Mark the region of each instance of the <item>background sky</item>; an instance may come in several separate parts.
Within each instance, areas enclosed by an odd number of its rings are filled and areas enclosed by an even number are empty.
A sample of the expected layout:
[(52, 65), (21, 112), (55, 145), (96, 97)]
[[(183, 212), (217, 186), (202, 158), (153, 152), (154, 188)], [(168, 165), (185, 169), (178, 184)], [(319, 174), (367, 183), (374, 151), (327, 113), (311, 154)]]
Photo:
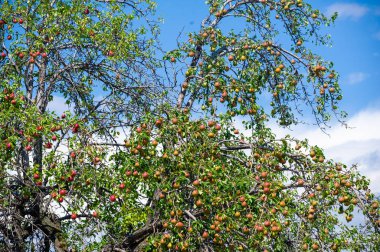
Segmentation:
[[(358, 164), (359, 170), (372, 180), (371, 189), (375, 192), (380, 193), (380, 4), (379, 0), (333, 1), (308, 0), (310, 3), (327, 15), (338, 12), (338, 18), (332, 27), (326, 28), (325, 32), (332, 35), (333, 46), (315, 48), (315, 50), (325, 58), (334, 62), (335, 68), (341, 75), (340, 83), (343, 90), (343, 99), (341, 103), (341, 108), (350, 114), (347, 120), (349, 128), (344, 127), (336, 122), (331, 122), (331, 128), (327, 130), (328, 136), (315, 126), (308, 126), (304, 125), (293, 127), (289, 130), (282, 129), (273, 124), (274, 131), (280, 136), (289, 133), (293, 136), (300, 139), (308, 138), (311, 145), (317, 145), (325, 149), (327, 157), (349, 164)], [(176, 49), (176, 40), (181, 30), (185, 34), (192, 31), (198, 31), (202, 20), (208, 14), (208, 10), (203, 0), (157, 0), (158, 6), (157, 14), (165, 20), (161, 27), (161, 42), (164, 50)], [(56, 97), (50, 107), (58, 111), (65, 109), (63, 98)]]
[[(289, 130), (285, 130), (273, 125), (275, 131), (279, 136), (288, 133), (300, 139), (308, 138), (311, 144), (320, 146), (325, 149), (328, 157), (349, 164), (357, 164), (360, 171), (372, 180), (371, 189), (375, 192), (380, 193), (380, 0), (332, 1), (309, 0), (308, 2), (327, 15), (338, 12), (338, 18), (332, 27), (326, 28), (325, 32), (331, 34), (333, 43), (332, 47), (323, 47), (314, 49), (325, 58), (334, 62), (336, 70), (341, 74), (341, 86), (343, 90), (343, 99), (341, 103), (341, 108), (350, 114), (347, 120), (349, 129), (336, 122), (331, 122), (331, 128), (327, 131), (328, 135), (315, 126), (300, 126), (294, 127)], [(167, 50), (174, 49), (176, 45), (176, 39), (180, 31), (187, 32), (199, 30), (202, 19), (208, 14), (208, 10), (203, 0), (158, 0), (158, 16), (163, 17), (164, 21), (162, 28), (161, 39), (163, 47)]]

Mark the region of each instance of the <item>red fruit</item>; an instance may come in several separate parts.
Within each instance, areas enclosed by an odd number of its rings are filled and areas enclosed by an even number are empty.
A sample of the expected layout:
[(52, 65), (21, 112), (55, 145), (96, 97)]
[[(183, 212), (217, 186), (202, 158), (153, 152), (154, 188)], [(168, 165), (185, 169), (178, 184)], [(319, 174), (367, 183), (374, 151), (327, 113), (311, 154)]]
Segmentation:
[(71, 176), (70, 175), (67, 179), (68, 182), (72, 182), (74, 179), (75, 178)]
[(44, 58), (48, 57), (47, 56), (47, 53), (45, 52), (40, 55)]
[(49, 142), (45, 144), (45, 148), (49, 149), (52, 148), (52, 143)]
[(136, 130), (137, 133), (141, 133), (142, 131), (142, 130), (139, 126)]
[(77, 214), (76, 213), (72, 213), (71, 215), (71, 219), (75, 220), (77, 218)]
[(114, 55), (114, 52), (111, 50), (108, 51), (108, 56), (111, 57), (115, 56)]
[(71, 158), (75, 158), (76, 156), (75, 152), (71, 152), (70, 155)]
[(181, 222), (177, 222), (175, 226), (179, 229), (183, 228), (184, 226), (185, 225)]
[(77, 171), (73, 170), (71, 172), (71, 176), (74, 177), (77, 175)]
[(58, 202), (61, 203), (63, 202), (63, 198), (61, 196), (59, 199), (58, 197)]
[(34, 173), (33, 178), (37, 180), (37, 179), (41, 178), (40, 177), (38, 173)]
[(23, 19), (19, 19), (18, 22), (19, 24), (23, 24)]
[(6, 57), (6, 53), (4, 52), (2, 52), (1, 55), (1, 57), (5, 58)]
[(138, 176), (138, 171), (134, 171), (133, 174), (133, 176)]
[(95, 211), (93, 211), (92, 216), (95, 218), (99, 217), (98, 216), (97, 212)]
[(89, 9), (87, 7), (84, 11), (84, 14), (87, 15), (90, 13)]
[(298, 185), (300, 186), (304, 185), (304, 180), (302, 179), (298, 179), (297, 182)]
[(142, 175), (143, 178), (146, 179), (150, 176), (149, 175), (147, 172), (144, 172)]
[(43, 130), (43, 126), (37, 126), (36, 130), (37, 128), (37, 131), (42, 131)]
[(12, 148), (12, 144), (11, 143), (7, 143), (6, 146), (7, 149), (11, 149)]
[(116, 196), (115, 195), (111, 195), (110, 198), (109, 198), (111, 202), (117, 201), (116, 200)]
[(9, 34), (7, 37), (8, 40), (11, 40), (12, 38), (11, 34), (10, 36)]
[(207, 231), (204, 231), (202, 235), (202, 238), (206, 238), (204, 239), (208, 238), (209, 235)]
[(218, 130), (222, 129), (221, 128), (221, 127), (218, 123), (216, 126), (215, 124), (215, 129)]
[(201, 200), (200, 199), (196, 201), (195, 205), (198, 207), (202, 206), (202, 204), (203, 204)]
[(77, 133), (80, 126), (78, 126), (80, 125), (76, 123), (73, 127), (72, 130), (73, 133)]
[(209, 121), (208, 122), (208, 126), (211, 127), (215, 125), (215, 122), (211, 120)]
[(178, 119), (176, 118), (174, 118), (171, 120), (173, 124), (177, 124), (178, 123)]
[(52, 198), (56, 198), (57, 197), (57, 193), (56, 192), (52, 192), (51, 195)]
[(193, 190), (192, 192), (192, 196), (195, 197), (199, 195), (199, 191), (197, 190)]
[(126, 171), (126, 175), (129, 176), (133, 175), (132, 174), (132, 172), (130, 171)]
[(52, 141), (56, 141), (57, 140), (57, 136), (53, 135), (52, 137)]
[(203, 125), (200, 125), (199, 129), (202, 131), (205, 130), (206, 126), (205, 128), (205, 125), (201, 124)]
[(42, 181), (37, 181), (36, 184), (38, 186), (42, 186)]
[(199, 180), (195, 180), (193, 183), (194, 186), (198, 186), (200, 184)]
[(66, 116), (67, 115), (63, 114), (61, 116), (62, 119), (66, 118)]
[(162, 120), (161, 119), (157, 119), (155, 123), (155, 124), (157, 127), (161, 126), (162, 122)]
[(95, 157), (94, 162), (96, 164), (97, 164), (102, 160), (98, 157)]
[(124, 189), (125, 188), (125, 184), (123, 183), (122, 182), (119, 186), (120, 189)]
[(11, 99), (11, 104), (14, 105), (18, 102), (14, 99), (12, 101)]
[(63, 196), (66, 195), (67, 191), (64, 189), (60, 189), (59, 192), (59, 194)]
[(25, 56), (24, 55), (23, 53), (19, 53), (18, 57), (19, 55), (19, 59), (20, 57), (21, 59)]

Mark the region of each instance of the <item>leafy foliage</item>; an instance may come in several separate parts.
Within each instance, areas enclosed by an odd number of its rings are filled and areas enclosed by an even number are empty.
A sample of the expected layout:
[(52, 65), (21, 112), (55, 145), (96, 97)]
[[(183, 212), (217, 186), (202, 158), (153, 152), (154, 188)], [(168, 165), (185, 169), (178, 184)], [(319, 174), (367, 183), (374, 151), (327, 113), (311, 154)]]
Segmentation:
[[(241, 251), (293, 251), (297, 250), (336, 251), (379, 251), (379, 200), (368, 190), (369, 180), (358, 173), (357, 169), (326, 158), (322, 149), (290, 136), (278, 139), (267, 125), (270, 119), (276, 119), (279, 125), (290, 126), (299, 122), (299, 117), (309, 110), (322, 130), (333, 115), (342, 122), (345, 114), (337, 108), (342, 95), (332, 63), (324, 60), (309, 49), (311, 44), (324, 45), (329, 43), (329, 37), (320, 34), (320, 27), (333, 22), (303, 1), (238, 0), (234, 1), (218, 0), (206, 1), (211, 13), (202, 21), (200, 31), (192, 33), (172, 51), (164, 53), (163, 61), (158, 41), (159, 30), (154, 13), (155, 2), (149, 1), (63, 1), (1, 1), (0, 40), (3, 49), (0, 60), (1, 89), (0, 98), (0, 186), (0, 249), (14, 251)], [(62, 96), (74, 109), (58, 116), (47, 108), (55, 96)], [(358, 212), (366, 218), (359, 226), (348, 224)], [(243, 21), (244, 25), (229, 29), (224, 24)], [(242, 133), (233, 125), (236, 121), (242, 121)], [(279, 43), (283, 37), (279, 31), (285, 31), (288, 42)]]

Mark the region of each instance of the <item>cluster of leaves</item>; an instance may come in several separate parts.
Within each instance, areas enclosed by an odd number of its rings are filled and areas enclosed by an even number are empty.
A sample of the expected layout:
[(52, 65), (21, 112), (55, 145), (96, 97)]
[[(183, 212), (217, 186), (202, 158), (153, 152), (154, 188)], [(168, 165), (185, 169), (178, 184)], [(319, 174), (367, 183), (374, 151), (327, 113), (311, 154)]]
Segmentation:
[[(296, 113), (308, 107), (321, 127), (329, 120), (331, 111), (338, 113), (337, 103), (342, 97), (337, 74), (330, 63), (323, 60), (308, 49), (308, 42), (327, 44), (328, 40), (317, 33), (319, 27), (331, 21), (303, 1), (241, 0), (232, 1), (218, 0), (207, 1), (211, 13), (203, 20), (200, 32), (189, 34), (189, 39), (164, 57), (172, 64), (164, 69), (167, 74), (172, 67), (175, 76), (166, 76), (174, 86), (163, 83), (155, 68), (162, 66), (154, 53), (157, 26), (150, 18), (155, 5), (152, 1), (17, 1), (1, 1), (0, 38), (3, 48), (0, 61), (0, 75), (3, 79), (0, 88), (0, 250), (29, 251), (125, 251), (281, 251), (304, 250), (335, 251), (340, 250), (379, 251), (380, 208), (378, 199), (368, 190), (369, 180), (358, 173), (356, 169), (326, 158), (322, 149), (291, 137), (278, 139), (267, 126), (267, 118), (277, 118), (280, 125), (291, 125), (297, 122)], [(58, 92), (74, 105), (74, 111), (57, 116), (46, 107)], [(246, 21), (246, 26), (239, 31), (225, 31), (224, 22), (235, 19)], [(281, 24), (290, 38), (290, 49), (276, 41)], [(235, 118), (243, 118), (245, 127), (242, 133), (232, 125)], [(365, 221), (360, 226), (347, 224), (357, 215), (364, 215)], [(260, 100), (267, 93), (271, 94), (269, 102)], [(177, 84), (177, 79), (183, 79), (182, 85)]]

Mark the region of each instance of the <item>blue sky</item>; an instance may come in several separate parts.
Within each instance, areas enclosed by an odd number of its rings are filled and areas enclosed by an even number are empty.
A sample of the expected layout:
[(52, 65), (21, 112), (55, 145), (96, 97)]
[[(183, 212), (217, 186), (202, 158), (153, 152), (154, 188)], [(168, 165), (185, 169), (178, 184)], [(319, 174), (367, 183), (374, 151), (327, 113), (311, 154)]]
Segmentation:
[[(343, 99), (341, 103), (341, 108), (349, 113), (347, 121), (349, 129), (336, 122), (332, 122), (327, 134), (323, 133), (319, 128), (308, 125), (300, 125), (289, 130), (280, 128), (273, 124), (274, 131), (280, 136), (288, 133), (300, 139), (308, 138), (311, 144), (324, 148), (329, 158), (352, 165), (357, 164), (360, 171), (372, 180), (370, 188), (376, 192), (380, 193), (380, 61), (380, 4), (379, 0), (331, 1), (311, 0), (307, 1), (326, 14), (338, 12), (338, 18), (332, 27), (326, 28), (325, 32), (332, 35), (332, 47), (320, 47), (314, 49), (325, 58), (334, 62), (336, 70), (341, 74), (341, 86), (343, 90)], [(183, 34), (192, 31), (197, 31), (202, 18), (206, 16), (208, 12), (203, 0), (158, 0), (158, 16), (163, 17), (161, 41), (166, 50), (174, 49), (176, 45), (176, 39), (179, 33), (183, 28)]]

